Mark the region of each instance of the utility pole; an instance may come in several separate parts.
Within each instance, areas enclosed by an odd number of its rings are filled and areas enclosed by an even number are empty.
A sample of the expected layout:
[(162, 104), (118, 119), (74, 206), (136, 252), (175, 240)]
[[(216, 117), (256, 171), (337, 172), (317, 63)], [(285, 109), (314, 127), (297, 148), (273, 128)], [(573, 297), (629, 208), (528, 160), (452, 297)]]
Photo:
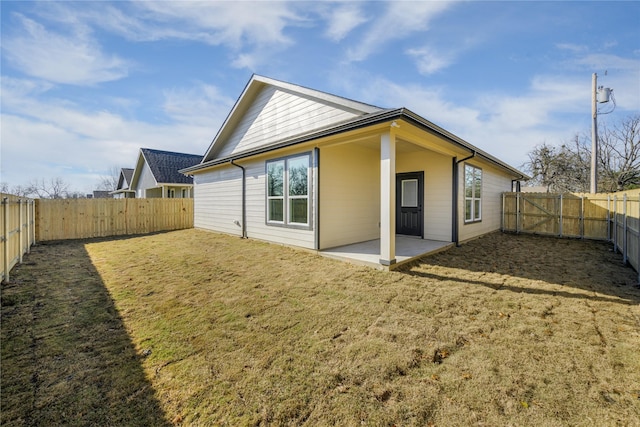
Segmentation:
[(597, 127), (597, 73), (593, 73), (592, 80), (592, 127), (591, 138), (592, 142), (591, 155), (590, 184), (590, 193), (597, 193), (597, 181), (598, 177), (597, 164), (598, 147), (597, 134), (598, 136)]

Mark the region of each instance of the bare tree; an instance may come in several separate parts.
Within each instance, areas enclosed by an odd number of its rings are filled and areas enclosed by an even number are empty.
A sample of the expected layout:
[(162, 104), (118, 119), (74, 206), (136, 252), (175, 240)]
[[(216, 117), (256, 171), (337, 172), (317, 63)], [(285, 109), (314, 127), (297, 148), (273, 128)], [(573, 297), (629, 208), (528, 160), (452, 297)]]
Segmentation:
[(69, 184), (59, 177), (55, 178), (52, 178), (48, 181), (44, 179), (36, 179), (29, 184), (33, 194), (40, 198), (58, 199), (65, 198), (68, 192)]
[(108, 170), (106, 174), (101, 176), (97, 188), (97, 190), (109, 191), (113, 191), (117, 190), (118, 183), (120, 176), (121, 168), (115, 166), (111, 166)]
[(585, 153), (584, 144), (577, 134), (571, 144), (564, 144), (559, 148), (546, 143), (536, 146), (528, 155), (530, 160), (523, 166), (531, 174), (533, 183), (546, 187), (547, 192), (560, 192), (585, 191), (589, 183), (588, 157)]
[(10, 185), (3, 181), (0, 185), (0, 193), (9, 194), (14, 195), (20, 197), (28, 197), (33, 195), (33, 188), (29, 185), (25, 186), (21, 185)]
[[(528, 155), (529, 161), (522, 166), (532, 177), (533, 183), (547, 187), (547, 191), (560, 192), (587, 192), (590, 185), (590, 171), (591, 145), (586, 136), (581, 134), (576, 134), (570, 143), (566, 143), (558, 147), (544, 143), (535, 147)], [(640, 185), (640, 114), (626, 118), (611, 128), (603, 125), (600, 131), (598, 156), (599, 174), (598, 185), (601, 191), (610, 192), (633, 188)]]
[(601, 127), (599, 139), (599, 184), (604, 191), (612, 192), (640, 186), (640, 114), (624, 118), (620, 123), (610, 128), (605, 125)]

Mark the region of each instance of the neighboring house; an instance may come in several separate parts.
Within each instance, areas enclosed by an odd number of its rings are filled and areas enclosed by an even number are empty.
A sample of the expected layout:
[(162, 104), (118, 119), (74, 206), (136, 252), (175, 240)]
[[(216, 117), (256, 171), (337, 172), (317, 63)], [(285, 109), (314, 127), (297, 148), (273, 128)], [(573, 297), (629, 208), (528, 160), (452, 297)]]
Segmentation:
[(110, 192), (108, 191), (98, 190), (94, 190), (92, 196), (92, 198), (97, 199), (107, 198), (111, 198)]
[(157, 150), (146, 148), (141, 148), (137, 162), (131, 178), (129, 189), (134, 192), (136, 198), (193, 198), (193, 179), (178, 172), (180, 170), (200, 163), (202, 156), (198, 155), (180, 153)]
[(379, 253), (375, 262), (382, 266), (391, 266), (396, 263), (396, 234), (449, 244), (464, 241), (501, 228), (501, 193), (512, 189), (514, 182), (528, 178), (519, 171), (405, 108), (385, 109), (266, 77), (253, 75), (209, 147), (201, 163), (181, 171), (194, 177), (195, 193), (195, 227), (322, 251), (335, 247), (379, 239)]
[(133, 174), (134, 169), (128, 168), (122, 168), (120, 173), (116, 190), (110, 193), (114, 198), (135, 198), (135, 191), (129, 189)]

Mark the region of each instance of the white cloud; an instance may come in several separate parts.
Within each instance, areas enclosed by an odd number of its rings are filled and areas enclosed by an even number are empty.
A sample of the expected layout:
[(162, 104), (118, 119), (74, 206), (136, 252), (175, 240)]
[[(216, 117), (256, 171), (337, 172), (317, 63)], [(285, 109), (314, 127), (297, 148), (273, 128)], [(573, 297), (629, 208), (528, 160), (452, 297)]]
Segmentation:
[(556, 47), (561, 50), (565, 50), (577, 53), (583, 52), (588, 50), (588, 47), (584, 45), (580, 45), (571, 43), (557, 43)]
[(374, 20), (369, 29), (362, 40), (357, 42), (357, 47), (349, 50), (348, 59), (352, 61), (359, 61), (365, 59), (390, 41), (404, 38), (410, 34), (415, 32), (428, 30), (431, 21), (450, 7), (453, 2), (441, 1), (432, 1), (416, 2), (400, 1), (398, 2), (389, 2), (387, 9), (383, 15)]
[(435, 73), (447, 67), (453, 63), (453, 55), (450, 53), (446, 54), (441, 52), (437, 52), (434, 48), (424, 47), (423, 48), (409, 49), (406, 53), (415, 59), (418, 70), (421, 74), (425, 74), (427, 75)]
[[(283, 31), (286, 26), (302, 20), (286, 2), (173, 2), (142, 2), (135, 4), (146, 12), (147, 20), (154, 21), (155, 25), (147, 27), (149, 37), (160, 39), (171, 37), (185, 38), (199, 40), (214, 44), (224, 44), (237, 49), (247, 43), (255, 45), (288, 44), (292, 41), (285, 36)], [(180, 30), (166, 30), (169, 28), (180, 28)], [(176, 25), (179, 21), (184, 25)]]
[(579, 72), (587, 79), (583, 91), (590, 94), (591, 74), (595, 71), (598, 75), (598, 85), (603, 85), (614, 89), (616, 104), (619, 109), (635, 112), (640, 111), (640, 60), (632, 57), (623, 57), (618, 55), (606, 53), (590, 53), (586, 54), (581, 54), (564, 61), (562, 65), (566, 69), (572, 72)]
[(80, 85), (89, 85), (101, 82), (116, 80), (124, 77), (128, 74), (129, 63), (115, 55), (108, 55), (102, 52), (100, 46), (86, 32), (78, 31), (69, 36), (64, 35), (47, 30), (42, 24), (17, 13), (14, 17), (20, 22), (23, 32), (4, 36), (2, 47), (4, 54), (12, 65), (31, 76), (43, 79), (51, 82)]
[(532, 78), (528, 87), (523, 93), (517, 95), (504, 93), (476, 91), (468, 93), (464, 104), (452, 102), (448, 96), (447, 88), (414, 83), (400, 84), (382, 77), (369, 75), (365, 73), (342, 70), (341, 75), (347, 80), (342, 87), (348, 92), (348, 96), (377, 105), (393, 108), (405, 107), (464, 139), (481, 149), (516, 167), (524, 164), (528, 152), (541, 142), (559, 143), (569, 139), (577, 132), (584, 131), (588, 123), (590, 95), (588, 89), (590, 75), (583, 81), (570, 78), (547, 75)]
[(593, 53), (572, 60), (572, 63), (580, 67), (593, 69), (594, 70), (612, 70), (635, 71), (640, 70), (640, 60), (625, 58), (616, 55), (603, 53)]
[(294, 44), (294, 40), (285, 34), (287, 27), (307, 25), (307, 20), (296, 12), (298, 4), (290, 2), (273, 2), (269, 1), (241, 2), (146, 1), (128, 3), (106, 3), (100, 2), (74, 3), (72, 7), (62, 3), (44, 4), (38, 15), (51, 21), (70, 25), (76, 28), (94, 26), (136, 42), (149, 41), (174, 40), (194, 41), (215, 46), (224, 46), (230, 49), (234, 57), (231, 61), (235, 68), (248, 68), (255, 71), (259, 64), (268, 61), (268, 56), (260, 53), (264, 50), (276, 51)]
[(343, 39), (353, 30), (362, 24), (368, 21), (368, 19), (365, 15), (360, 4), (356, 3), (346, 3), (332, 9), (327, 19), (329, 25), (326, 31), (326, 36), (331, 40), (337, 42)]
[[(189, 88), (176, 88), (164, 91), (164, 96), (165, 100), (163, 106), (165, 113), (174, 120), (179, 122), (208, 127), (214, 122), (218, 123), (220, 118), (225, 118), (235, 101), (235, 100), (222, 94), (218, 88), (212, 85), (204, 84), (201, 83)], [(211, 138), (217, 130), (217, 127), (211, 129)]]
[(203, 154), (234, 101), (222, 96), (217, 88), (210, 85), (198, 84), (193, 87), (172, 89), (165, 92), (163, 108), (168, 119), (156, 124), (124, 117), (111, 111), (87, 111), (80, 106), (56, 99), (43, 99), (39, 96), (42, 88), (35, 82), (2, 78), (2, 113), (0, 117), (2, 144), (2, 180), (11, 184), (24, 184), (33, 179), (63, 176), (71, 182), (73, 189), (90, 192), (100, 176), (106, 174), (110, 166), (133, 167), (140, 146), (196, 154)]

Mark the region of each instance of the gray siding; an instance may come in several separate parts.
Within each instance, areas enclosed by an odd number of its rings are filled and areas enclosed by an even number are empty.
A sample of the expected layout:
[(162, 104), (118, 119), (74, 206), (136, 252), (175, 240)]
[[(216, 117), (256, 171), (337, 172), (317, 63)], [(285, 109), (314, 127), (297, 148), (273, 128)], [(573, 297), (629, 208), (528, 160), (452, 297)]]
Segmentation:
[[(231, 166), (223, 166), (210, 171), (195, 175), (194, 223), (195, 227), (237, 235), (241, 235), (241, 227), (233, 222), (242, 220), (242, 171), (238, 168)], [(266, 184), (265, 159), (248, 162), (241, 163), (246, 169), (246, 203), (247, 237), (262, 240), (312, 249), (315, 247), (315, 230), (304, 230), (270, 225), (266, 225)], [(311, 224), (315, 223), (313, 204), (316, 186), (312, 185), (310, 197), (310, 218)], [(311, 183), (316, 172), (314, 167), (310, 177)]]
[(215, 157), (223, 157), (273, 143), (290, 137), (326, 127), (357, 116), (353, 113), (339, 108), (334, 105), (324, 103), (282, 90), (272, 86), (267, 86), (262, 90), (235, 129), (227, 141), (221, 141), (223, 145)]
[(238, 235), (242, 234), (241, 224), (242, 218), (242, 173), (240, 169), (232, 166), (226, 166), (194, 176), (195, 185), (194, 210), (194, 227)]
[[(313, 230), (304, 230), (266, 225), (266, 183), (265, 160), (243, 164), (247, 169), (247, 231), (248, 237), (295, 246), (314, 249), (315, 233)], [(315, 221), (313, 213), (313, 204), (315, 189), (312, 184), (310, 199), (310, 221), (313, 225)], [(309, 178), (313, 183), (313, 177)], [(315, 174), (314, 170), (311, 174)]]

